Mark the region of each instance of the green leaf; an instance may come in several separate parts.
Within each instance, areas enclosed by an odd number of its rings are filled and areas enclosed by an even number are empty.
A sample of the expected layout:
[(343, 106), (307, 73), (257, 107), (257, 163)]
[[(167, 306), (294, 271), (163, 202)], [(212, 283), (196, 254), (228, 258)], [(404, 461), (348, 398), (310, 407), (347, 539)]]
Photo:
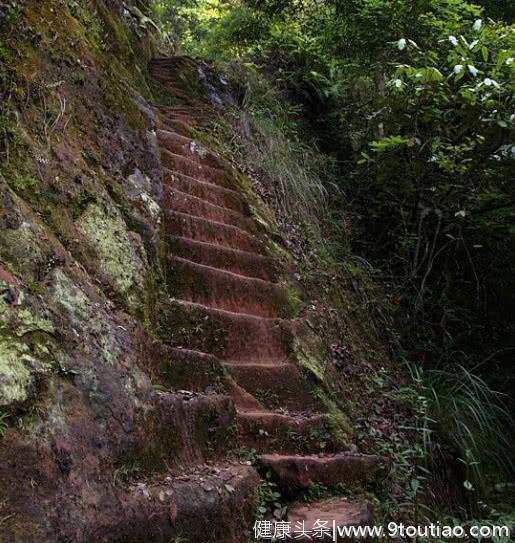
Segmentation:
[(412, 490), (415, 494), (417, 493), (420, 486), (420, 481), (417, 479), (412, 479), (410, 483), (410, 486)]

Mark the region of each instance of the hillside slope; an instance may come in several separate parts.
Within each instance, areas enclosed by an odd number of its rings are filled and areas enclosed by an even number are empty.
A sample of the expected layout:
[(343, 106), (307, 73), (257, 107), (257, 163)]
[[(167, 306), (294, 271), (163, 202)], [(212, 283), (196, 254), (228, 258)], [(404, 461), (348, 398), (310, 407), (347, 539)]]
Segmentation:
[[(388, 464), (371, 441), (362, 438), (366, 455), (357, 454), (355, 425), (375, 401), (384, 402), (384, 390), (365, 400), (353, 389), (360, 380), (336, 369), (327, 340), (316, 331), (329, 316), (310, 314), (305, 291), (277, 228), (272, 210), (258, 197), (249, 178), (201, 141), (226, 97), (210, 83), (200, 64), (181, 58), (154, 61), (148, 21), (139, 9), (114, 2), (65, 2), (16, 2), (3, 9), (1, 49), (2, 110), (0, 241), (0, 542), (147, 541), (245, 542), (256, 514), (282, 516), (290, 505), (289, 521), (337, 517), (342, 524), (370, 522), (373, 496)], [(371, 331), (360, 343), (379, 367), (386, 359)], [(294, 504), (314, 487), (322, 490), (309, 506)], [(370, 365), (362, 369), (372, 377)]]

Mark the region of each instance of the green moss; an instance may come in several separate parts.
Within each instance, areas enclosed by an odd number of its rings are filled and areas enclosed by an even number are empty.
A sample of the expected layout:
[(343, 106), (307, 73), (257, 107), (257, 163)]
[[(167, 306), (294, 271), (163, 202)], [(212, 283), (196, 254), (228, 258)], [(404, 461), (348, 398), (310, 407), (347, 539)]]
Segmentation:
[(296, 355), (298, 363), (312, 376), (320, 383), (324, 382), (325, 376), (325, 362), (327, 353), (327, 349), (323, 341), (305, 325), (301, 333), (297, 333), (294, 338), (294, 351)]
[(130, 306), (138, 306), (142, 301), (145, 272), (145, 263), (146, 257), (143, 246), (139, 246), (139, 255), (129, 237), (126, 225), (118, 211), (113, 207), (105, 205), (89, 204), (77, 224), (85, 234), (88, 241), (97, 254), (100, 270), (110, 281), (115, 290), (126, 299)]
[(9, 407), (22, 404), (29, 398), (31, 389), (34, 385), (35, 381), (35, 376), (31, 368), (37, 366), (37, 361), (30, 354), (27, 346), (21, 343), (10, 340), (0, 340), (0, 407)]
[(99, 310), (76, 283), (65, 274), (61, 269), (57, 269), (54, 273), (53, 285), (50, 291), (54, 303), (65, 310), (72, 324), (80, 329), (84, 328), (84, 323), (87, 323), (87, 329), (92, 339), (97, 344), (103, 362), (113, 366), (119, 359), (121, 353), (120, 348), (117, 342), (112, 340), (116, 335), (112, 325), (107, 319), (102, 311)]
[(53, 367), (55, 346), (48, 348), (51, 341), (47, 335), (26, 331), (22, 338), (15, 337), (4, 329), (0, 330), (0, 407), (10, 409), (18, 409), (35, 396), (39, 389), (41, 381), (51, 373)]
[(287, 304), (287, 309), (286, 314), (292, 318), (296, 316), (300, 310), (302, 306), (302, 301), (299, 290), (295, 286), (290, 283), (282, 283), (281, 285), (284, 289), (286, 294)]
[(332, 437), (333, 441), (338, 448), (349, 448), (351, 444), (352, 438), (354, 431), (351, 421), (347, 415), (338, 405), (334, 399), (325, 391), (321, 388), (317, 388), (314, 392), (315, 395), (321, 403), (326, 412), (323, 416), (326, 426)]

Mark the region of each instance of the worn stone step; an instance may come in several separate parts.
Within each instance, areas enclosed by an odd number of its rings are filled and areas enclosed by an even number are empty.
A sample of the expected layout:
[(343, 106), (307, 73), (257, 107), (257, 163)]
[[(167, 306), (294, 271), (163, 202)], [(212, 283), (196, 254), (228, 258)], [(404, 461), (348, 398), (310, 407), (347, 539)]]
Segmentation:
[(215, 168), (221, 168), (226, 170), (230, 170), (230, 166), (225, 161), (196, 140), (180, 134), (174, 131), (170, 131), (158, 128), (157, 133), (158, 142), (162, 147), (175, 154), (184, 156), (193, 160), (197, 160), (203, 165)]
[(263, 404), (270, 408), (284, 407), (291, 411), (311, 411), (321, 406), (312, 394), (309, 385), (297, 365), (290, 363), (283, 363), (275, 361), (250, 362), (246, 361), (239, 362), (226, 362), (225, 365), (238, 383), (247, 391), (258, 398)]
[(165, 208), (176, 210), (176, 211), (224, 224), (235, 226), (243, 230), (253, 233), (257, 231), (256, 225), (250, 217), (233, 210), (213, 204), (205, 200), (173, 188), (169, 188), (165, 193), (163, 201)]
[(273, 473), (274, 477), (281, 485), (291, 489), (304, 489), (309, 487), (311, 483), (320, 483), (328, 487), (333, 487), (341, 483), (347, 485), (368, 482), (375, 482), (384, 478), (389, 469), (389, 464), (385, 457), (374, 455), (367, 455), (351, 453), (340, 453), (331, 455), (311, 455), (307, 456), (293, 455), (281, 455), (277, 454), (263, 455), (258, 458), (259, 464)]
[(197, 263), (215, 268), (222, 269), (247, 277), (253, 277), (265, 280), (271, 282), (276, 282), (285, 271), (279, 260), (273, 258), (224, 247), (210, 243), (191, 240), (186, 238), (178, 237), (171, 237), (168, 244), (170, 249), (171, 259), (175, 255)]
[(169, 113), (164, 116), (167, 122), (171, 124), (175, 127), (179, 122), (179, 126), (182, 125), (193, 128), (204, 123), (200, 117), (185, 113), (178, 112), (173, 114)]
[(167, 113), (179, 111), (182, 112), (190, 112), (194, 114), (202, 112), (204, 113), (213, 111), (213, 107), (210, 105), (198, 100), (193, 99), (186, 102), (177, 103), (174, 105), (169, 105), (165, 104), (157, 105), (156, 107), (160, 112)]
[(249, 216), (249, 208), (243, 201), (239, 193), (236, 191), (215, 185), (166, 169), (163, 170), (164, 177), (163, 181), (165, 186), (197, 197), (203, 200), (219, 206), (233, 210), (240, 213), (245, 216)]
[[(373, 541), (372, 537), (354, 536), (350, 530), (347, 535), (347, 530), (352, 527), (368, 527), (373, 525), (373, 507), (367, 502), (355, 502), (342, 498), (335, 498), (317, 502), (307, 503), (298, 503), (290, 506), (287, 519), (291, 527), (291, 534), (295, 541), (306, 542), (318, 541), (327, 543), (332, 542), (342, 542)], [(304, 535), (300, 531), (300, 526), (304, 531)]]
[[(226, 436), (233, 434), (236, 412), (232, 398), (228, 395), (216, 394), (205, 394), (182, 391), (177, 392), (158, 391), (154, 392), (156, 398), (155, 409), (147, 424), (153, 424), (153, 434), (161, 436), (158, 441), (146, 441), (137, 445), (133, 453), (134, 458), (144, 458), (146, 463), (151, 461), (158, 465), (166, 466), (171, 472), (179, 472), (187, 467), (226, 456), (231, 449)], [(148, 467), (140, 463), (145, 471)], [(148, 470), (152, 471), (152, 465), (149, 465)]]
[(192, 471), (185, 472), (179, 477), (163, 477), (148, 481), (134, 484), (122, 492), (115, 502), (119, 512), (106, 518), (116, 520), (116, 524), (104, 521), (105, 515), (97, 515), (92, 531), (79, 540), (118, 543), (168, 543), (172, 541), (239, 543), (246, 540), (251, 531), (258, 500), (258, 475), (252, 466), (223, 464), (218, 464), (211, 466), (204, 466)]
[(204, 352), (209, 352), (220, 359), (236, 361), (252, 359), (256, 361), (267, 360), (286, 360), (291, 352), (293, 339), (289, 323), (281, 319), (273, 319), (215, 309), (191, 302), (173, 299), (163, 304), (159, 312), (160, 320), (157, 332), (163, 340), (172, 343), (174, 347), (183, 347)]
[(158, 110), (163, 114), (168, 115), (172, 115), (177, 113), (181, 113), (188, 114), (192, 116), (202, 116), (207, 114), (212, 113), (213, 109), (210, 107), (198, 105), (196, 106), (187, 105), (183, 104), (184, 105), (168, 106), (158, 106)]
[(188, 124), (176, 118), (168, 117), (161, 114), (156, 121), (156, 125), (158, 129), (172, 130), (189, 137), (195, 137), (195, 124)]
[(190, 158), (170, 152), (166, 149), (161, 149), (161, 161), (164, 167), (176, 172), (181, 173), (208, 183), (231, 189), (235, 187), (235, 179), (233, 173), (220, 168), (215, 168), (201, 164), (198, 160), (193, 160)]
[(332, 451), (338, 446), (332, 441), (332, 435), (328, 428), (326, 419), (324, 415), (317, 415), (305, 416), (298, 414), (286, 414), (269, 411), (252, 411), (242, 410), (237, 405), (237, 423), (241, 441), (248, 447), (253, 448), (259, 453), (304, 454), (320, 452), (322, 449)]
[(218, 245), (225, 247), (258, 254), (263, 254), (267, 251), (265, 244), (255, 236), (233, 225), (229, 225), (171, 210), (166, 210), (164, 215), (167, 235), (183, 237), (197, 241), (202, 241)]
[(254, 412), (266, 412), (267, 410), (258, 400), (239, 385), (235, 381), (231, 381), (229, 385), (230, 394), (232, 398), (234, 403), (241, 411)]
[(146, 346), (144, 352), (149, 353), (147, 360), (146, 370), (148, 371), (153, 383), (158, 384), (175, 391), (184, 390), (198, 392), (227, 391), (226, 372), (221, 361), (211, 354), (184, 348), (174, 348), (155, 340), (151, 346)]
[(179, 257), (173, 257), (169, 259), (171, 265), (168, 273), (170, 289), (178, 298), (205, 305), (216, 309), (270, 318), (281, 317), (287, 317), (289, 313), (289, 305), (286, 291), (278, 285), (256, 278), (251, 278), (235, 274), (235, 273), (199, 264)]

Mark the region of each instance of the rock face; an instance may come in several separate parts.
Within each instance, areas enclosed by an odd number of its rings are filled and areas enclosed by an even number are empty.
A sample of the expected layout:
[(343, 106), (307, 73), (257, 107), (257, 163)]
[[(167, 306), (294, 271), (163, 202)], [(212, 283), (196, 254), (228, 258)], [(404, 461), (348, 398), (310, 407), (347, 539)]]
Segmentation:
[[(237, 451), (254, 449), (279, 483), (294, 493), (312, 483), (365, 482), (377, 473), (378, 458), (339, 454), (347, 446), (345, 418), (323, 402), (313, 378), (298, 364), (298, 293), (289, 278), (290, 265), (258, 215), (259, 204), (248, 178), (195, 138), (193, 128), (208, 121), (228, 98), (205, 78), (200, 78), (208, 96), (192, 99), (202, 66), (183, 58), (155, 60), (147, 74), (148, 40), (139, 20), (117, 2), (66, 3), (25, 1), (5, 42), (14, 73), (11, 86), (44, 89), (45, 99), (29, 94), (17, 104), (7, 103), (21, 131), (10, 143), (10, 161), (0, 172), (0, 543), (164, 542), (245, 543), (258, 506), (259, 474)], [(153, 108), (150, 85), (162, 84), (159, 92), (175, 105)], [(366, 505), (357, 505), (338, 520), (355, 520)], [(335, 511), (324, 502), (316, 511), (330, 515)], [(307, 515), (293, 504), (290, 519)], [(186, 68), (190, 76), (176, 81), (178, 68)], [(53, 124), (45, 124), (54, 110)]]

